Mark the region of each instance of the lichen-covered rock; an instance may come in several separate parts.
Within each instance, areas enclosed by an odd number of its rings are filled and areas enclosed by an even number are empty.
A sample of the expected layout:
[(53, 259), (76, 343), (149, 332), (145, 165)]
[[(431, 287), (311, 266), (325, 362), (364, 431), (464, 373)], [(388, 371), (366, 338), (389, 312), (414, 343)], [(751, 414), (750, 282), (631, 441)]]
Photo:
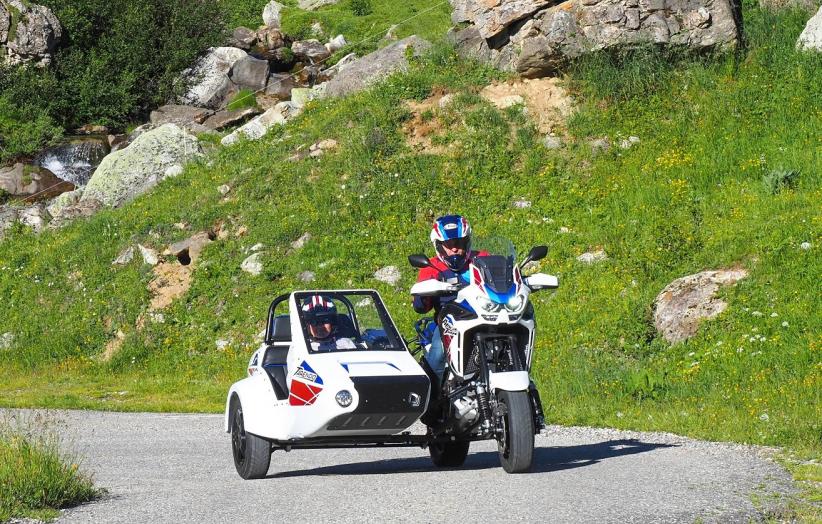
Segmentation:
[[(538, 1), (476, 2), (468, 1), (468, 7), (460, 3), (456, 18), (466, 17), (472, 25), (449, 34), (461, 54), (505, 70), (532, 77), (544, 76), (556, 72), (570, 61), (584, 54), (605, 49), (633, 47), (650, 43), (685, 47), (697, 50), (730, 50), (738, 45), (741, 15), (733, 0), (567, 0), (557, 5), (543, 6), (523, 17), (513, 19), (515, 13), (523, 13), (538, 5)], [(523, 7), (522, 11), (509, 11), (514, 4)], [(474, 4), (494, 6), (476, 10)]]
[(0, 0), (0, 56), (6, 54), (5, 61), (12, 64), (28, 62), (33, 62), (39, 65), (47, 65), (51, 60), (53, 52), (62, 40), (62, 27), (58, 19), (49, 8), (20, 0)]
[(59, 217), (64, 209), (70, 206), (78, 203), (83, 192), (82, 188), (77, 190), (66, 192), (52, 199), (47, 205), (47, 212), (53, 217)]
[(270, 1), (264, 8), (262, 14), (263, 22), (266, 27), (279, 28), (281, 21), (281, 11), (284, 6), (278, 2), (274, 1)]
[(486, 39), (494, 37), (502, 32), (513, 23), (531, 15), (543, 8), (555, 3), (555, 0), (508, 0), (500, 1), (462, 0), (450, 0), (453, 9), (452, 20), (456, 25), (463, 22), (471, 22), (476, 26), (481, 36)]
[(44, 230), (50, 219), (51, 218), (45, 208), (44, 203), (39, 203), (34, 205), (20, 209), (18, 212), (18, 221), (25, 226), (31, 227), (35, 233), (39, 233)]
[(715, 297), (719, 288), (733, 284), (747, 276), (745, 269), (725, 269), (714, 271), (706, 271), (677, 279), (664, 288), (654, 301), (654, 326), (667, 342), (673, 344), (686, 340), (695, 334), (699, 325), (703, 320), (714, 318), (726, 309), (729, 304)]
[(215, 109), (220, 108), (229, 96), (236, 88), (229, 78), (228, 73), (237, 61), (248, 55), (241, 49), (230, 47), (218, 47), (209, 49), (206, 55), (200, 58), (194, 67), (186, 70), (182, 73), (182, 80), (188, 84), (188, 89), (181, 99), (184, 104)]
[(326, 46), (315, 39), (308, 39), (310, 40), (296, 41), (292, 44), (291, 49), (295, 56), (305, 61), (312, 63), (321, 62), (326, 59), (332, 54)]
[(822, 51), (822, 5), (816, 14), (808, 20), (807, 24), (797, 40), (796, 46), (798, 50)]
[(250, 140), (257, 140), (261, 138), (273, 127), (277, 125), (283, 125), (300, 112), (301, 108), (289, 102), (280, 102), (260, 115), (256, 117), (230, 134), (225, 136), (221, 141), (221, 145), (228, 146), (233, 145), (243, 138)]
[(235, 28), (229, 41), (230, 46), (238, 48), (248, 52), (257, 42), (257, 33), (253, 30), (243, 26)]
[(96, 200), (109, 207), (117, 207), (150, 189), (166, 177), (167, 170), (175, 165), (183, 165), (188, 161), (202, 155), (202, 150), (196, 138), (175, 124), (166, 124), (141, 135), (126, 148), (112, 153), (104, 158), (85, 188), (81, 201)]
[(104, 206), (100, 201), (93, 199), (89, 199), (85, 201), (79, 201), (74, 204), (67, 205), (60, 210), (59, 214), (54, 216), (48, 225), (49, 229), (57, 229), (79, 218), (83, 218), (92, 216)]
[(327, 83), (326, 92), (329, 96), (343, 96), (363, 90), (378, 81), (395, 72), (407, 70), (408, 66), (407, 49), (411, 47), (413, 55), (418, 56), (431, 47), (429, 42), (415, 35), (413, 35), (354, 61), (338, 72), (336, 76)]
[(239, 124), (260, 113), (260, 110), (254, 107), (250, 107), (231, 111), (226, 110), (217, 112), (208, 118), (203, 124), (204, 127), (213, 131), (217, 131), (235, 125)]
[(269, 76), (269, 63), (265, 60), (258, 59), (251, 56), (245, 56), (236, 62), (231, 69), (229, 76), (234, 84), (242, 88), (248, 88), (256, 91), (265, 87)]
[(180, 126), (184, 126), (193, 122), (202, 123), (209, 113), (207, 109), (192, 106), (171, 104), (162, 106), (158, 108), (150, 113), (150, 123), (155, 126), (159, 126), (169, 123), (173, 123)]

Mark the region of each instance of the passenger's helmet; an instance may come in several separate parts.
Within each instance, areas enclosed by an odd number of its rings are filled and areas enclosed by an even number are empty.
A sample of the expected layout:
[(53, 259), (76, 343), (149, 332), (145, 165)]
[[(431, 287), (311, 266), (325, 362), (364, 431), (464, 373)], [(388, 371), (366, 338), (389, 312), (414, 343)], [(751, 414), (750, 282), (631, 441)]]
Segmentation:
[[(464, 269), (471, 247), (471, 229), (467, 220), (463, 217), (459, 215), (447, 215), (438, 218), (434, 221), (430, 237), (435, 249), (437, 256), (447, 267), (453, 271), (460, 271)], [(446, 242), (452, 244), (465, 250), (462, 255), (448, 255), (443, 247)]]
[(319, 325), (329, 323), (331, 324), (331, 328), (326, 336), (318, 337), (312, 333), (313, 338), (324, 339), (331, 337), (335, 333), (336, 329), (337, 312), (336, 307), (330, 299), (321, 295), (313, 295), (305, 300), (302, 306), (303, 318), (308, 325)]

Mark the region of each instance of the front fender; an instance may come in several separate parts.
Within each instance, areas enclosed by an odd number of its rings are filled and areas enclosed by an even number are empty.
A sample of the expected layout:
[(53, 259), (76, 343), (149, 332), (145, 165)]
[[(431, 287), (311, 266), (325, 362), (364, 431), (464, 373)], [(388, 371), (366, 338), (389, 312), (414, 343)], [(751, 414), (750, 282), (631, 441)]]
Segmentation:
[(266, 407), (277, 401), (269, 380), (264, 374), (257, 374), (234, 383), (229, 390), (226, 401), (226, 407), (224, 421), (224, 430), (230, 433), (231, 423), (231, 399), (236, 396), (239, 400), (243, 409), (245, 426), (246, 430), (251, 433), (255, 433), (255, 421), (263, 420), (266, 412)]

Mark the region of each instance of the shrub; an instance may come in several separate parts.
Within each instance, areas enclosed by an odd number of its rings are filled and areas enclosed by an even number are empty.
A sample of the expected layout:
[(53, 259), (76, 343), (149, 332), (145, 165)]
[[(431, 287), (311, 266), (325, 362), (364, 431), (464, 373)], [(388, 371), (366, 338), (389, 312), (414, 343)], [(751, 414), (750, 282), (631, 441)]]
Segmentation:
[(784, 189), (791, 189), (795, 188), (797, 180), (799, 176), (799, 171), (780, 169), (774, 169), (763, 176), (763, 183), (767, 191), (771, 194), (776, 194), (780, 192)]
[(25, 102), (18, 104), (13, 103), (8, 96), (0, 96), (0, 164), (21, 156), (29, 156), (44, 147), (54, 143), (62, 136), (62, 130), (50, 115), (47, 110), (35, 104)]
[(373, 11), (370, 0), (351, 0), (351, 9), (354, 15), (359, 16), (365, 16), (371, 14)]

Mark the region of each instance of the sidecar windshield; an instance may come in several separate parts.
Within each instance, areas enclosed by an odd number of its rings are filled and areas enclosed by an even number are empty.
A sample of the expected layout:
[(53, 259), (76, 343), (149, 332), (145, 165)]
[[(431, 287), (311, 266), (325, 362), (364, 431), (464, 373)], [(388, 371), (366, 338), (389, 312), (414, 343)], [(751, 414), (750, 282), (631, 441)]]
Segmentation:
[(488, 255), (478, 256), (473, 261), (474, 265), (482, 272), (484, 281), (489, 288), (499, 295), (508, 293), (513, 285), (513, 274), (516, 257), (516, 252), (512, 242), (506, 238), (498, 237), (489, 237), (476, 240), (473, 250)]
[(295, 293), (295, 299), (299, 309), (298, 313), (302, 329), (309, 351), (314, 352), (347, 351), (402, 351), (406, 349), (378, 294), (374, 291), (317, 291)]

